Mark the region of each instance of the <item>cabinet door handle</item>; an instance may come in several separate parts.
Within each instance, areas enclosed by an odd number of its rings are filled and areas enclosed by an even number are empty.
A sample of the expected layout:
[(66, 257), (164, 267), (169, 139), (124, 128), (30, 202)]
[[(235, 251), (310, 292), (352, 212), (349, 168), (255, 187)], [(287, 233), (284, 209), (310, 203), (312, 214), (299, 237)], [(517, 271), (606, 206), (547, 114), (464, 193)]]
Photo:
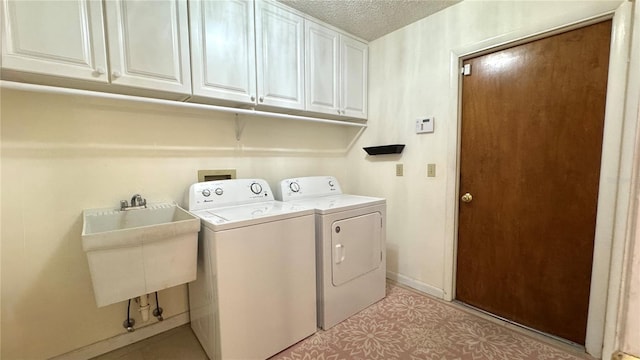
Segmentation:
[(259, 102), (263, 102), (264, 100), (265, 99), (261, 96), (259, 99)]
[(255, 96), (251, 96), (250, 99), (251, 101), (255, 101)]
[(112, 72), (112, 77), (115, 78), (119, 78), (121, 75), (122, 74), (118, 71), (116, 70)]
[(105, 71), (103, 68), (99, 67), (98, 67), (94, 70), (93, 74), (97, 76), (102, 75), (106, 72)]

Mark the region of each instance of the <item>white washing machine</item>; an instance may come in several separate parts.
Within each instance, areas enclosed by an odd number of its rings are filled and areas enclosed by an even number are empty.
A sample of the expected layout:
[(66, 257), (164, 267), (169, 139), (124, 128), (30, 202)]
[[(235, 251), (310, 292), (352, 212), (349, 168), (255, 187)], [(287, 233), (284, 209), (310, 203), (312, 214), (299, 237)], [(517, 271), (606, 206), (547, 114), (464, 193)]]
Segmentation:
[(268, 184), (262, 179), (235, 179), (196, 183), (191, 186), (188, 194), (189, 210), (201, 218), (202, 226), (199, 236), (197, 274), (196, 281), (189, 283), (189, 295), (191, 326), (210, 359), (240, 360), (265, 359), (316, 332), (316, 311), (314, 210), (307, 207), (275, 201)]
[(336, 178), (327, 176), (285, 179), (281, 181), (277, 197), (287, 203), (315, 208), (317, 286), (318, 326), (323, 329), (328, 329), (385, 297), (386, 259), (385, 235), (386, 211), (386, 199), (343, 194)]

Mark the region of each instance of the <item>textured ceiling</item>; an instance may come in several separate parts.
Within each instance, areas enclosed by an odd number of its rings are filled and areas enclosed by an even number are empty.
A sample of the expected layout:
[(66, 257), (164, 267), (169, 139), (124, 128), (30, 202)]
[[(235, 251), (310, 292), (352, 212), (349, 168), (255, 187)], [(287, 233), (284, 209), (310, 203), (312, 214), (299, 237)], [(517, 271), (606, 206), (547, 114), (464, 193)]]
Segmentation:
[(461, 0), (277, 0), (302, 12), (368, 41), (371, 41), (459, 2)]

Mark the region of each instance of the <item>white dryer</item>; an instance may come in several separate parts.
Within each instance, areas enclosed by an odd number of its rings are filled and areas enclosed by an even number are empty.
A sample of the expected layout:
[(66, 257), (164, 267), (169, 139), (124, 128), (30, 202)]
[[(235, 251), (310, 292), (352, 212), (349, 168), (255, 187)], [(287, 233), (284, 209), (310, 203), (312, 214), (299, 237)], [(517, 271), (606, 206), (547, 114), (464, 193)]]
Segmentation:
[(266, 359), (316, 332), (316, 311), (314, 210), (296, 205), (275, 201), (268, 184), (262, 179), (235, 179), (196, 183), (191, 186), (188, 193), (189, 210), (201, 218), (202, 226), (199, 237), (197, 279), (189, 285), (191, 327), (210, 359)]
[(287, 203), (302, 206), (308, 206), (315, 209), (317, 286), (318, 326), (326, 330), (385, 297), (386, 259), (385, 239), (386, 199), (343, 194), (336, 178), (328, 176), (318, 176), (287, 179), (281, 181), (277, 197)]

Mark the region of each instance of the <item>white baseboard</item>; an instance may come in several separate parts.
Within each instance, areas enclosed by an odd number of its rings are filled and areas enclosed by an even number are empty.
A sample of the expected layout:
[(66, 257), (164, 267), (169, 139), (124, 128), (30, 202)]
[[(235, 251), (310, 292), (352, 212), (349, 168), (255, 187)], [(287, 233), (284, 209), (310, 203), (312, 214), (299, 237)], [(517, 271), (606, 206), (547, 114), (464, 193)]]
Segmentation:
[(179, 326), (189, 323), (189, 312), (185, 312), (165, 319), (162, 321), (143, 327), (137, 329), (133, 332), (129, 333), (123, 333), (118, 335), (83, 347), (61, 355), (52, 358), (49, 360), (86, 360), (106, 353), (159, 334)]
[(444, 299), (444, 291), (442, 290), (404, 275), (389, 271), (387, 271), (386, 276), (389, 279), (419, 291), (438, 298), (440, 299)]

